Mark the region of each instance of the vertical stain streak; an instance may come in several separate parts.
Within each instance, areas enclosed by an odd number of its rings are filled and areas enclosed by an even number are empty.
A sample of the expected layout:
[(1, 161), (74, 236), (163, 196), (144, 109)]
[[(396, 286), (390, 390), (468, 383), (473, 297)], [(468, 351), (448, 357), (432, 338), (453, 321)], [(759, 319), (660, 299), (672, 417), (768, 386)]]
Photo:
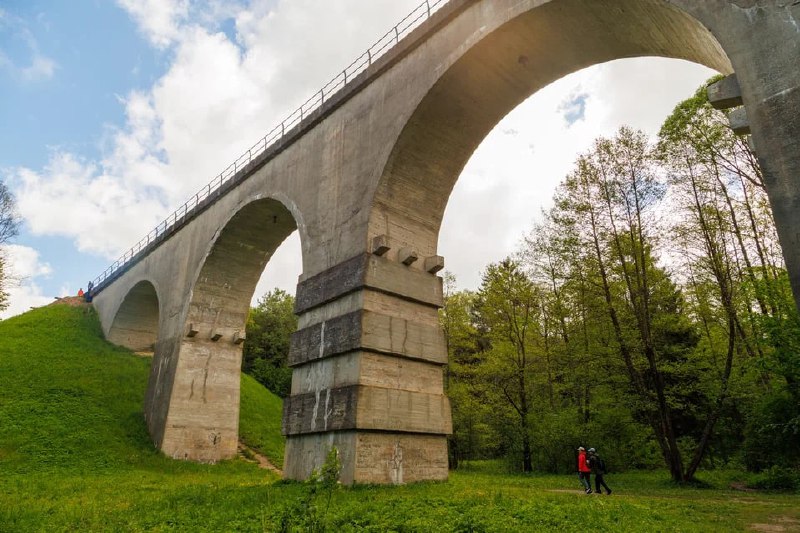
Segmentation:
[(324, 429), (327, 430), (328, 426), (328, 418), (330, 413), (329, 409), (330, 395), (331, 391), (330, 389), (326, 389), (326, 396), (324, 412)]
[(320, 396), (320, 392), (318, 389), (315, 393), (315, 401), (314, 406), (312, 411), (311, 424), (311, 430), (316, 430), (316, 422), (318, 411)]
[(206, 396), (207, 388), (207, 382), (209, 374), (209, 369), (210, 365), (211, 355), (210, 354), (206, 360), (204, 368), (203, 390), (202, 397), (203, 403), (207, 403), (207, 394)]
[(404, 335), (402, 345), (402, 353), (404, 354), (408, 354), (407, 345), (409, 331), (408, 330), (408, 322), (407, 320), (403, 320), (404, 330)]
[(320, 337), (319, 355), (318, 356), (320, 360), (324, 357), (325, 339), (325, 329), (326, 323), (324, 320), (321, 324)]

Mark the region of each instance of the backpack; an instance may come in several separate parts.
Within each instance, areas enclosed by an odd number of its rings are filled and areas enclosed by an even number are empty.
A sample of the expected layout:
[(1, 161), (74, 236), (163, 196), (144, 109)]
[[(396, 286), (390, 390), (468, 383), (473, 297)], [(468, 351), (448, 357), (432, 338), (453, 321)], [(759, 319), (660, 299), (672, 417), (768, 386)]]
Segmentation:
[(607, 472), (606, 465), (604, 461), (601, 457), (597, 456), (591, 461), (596, 464), (598, 472), (602, 474), (608, 473)]

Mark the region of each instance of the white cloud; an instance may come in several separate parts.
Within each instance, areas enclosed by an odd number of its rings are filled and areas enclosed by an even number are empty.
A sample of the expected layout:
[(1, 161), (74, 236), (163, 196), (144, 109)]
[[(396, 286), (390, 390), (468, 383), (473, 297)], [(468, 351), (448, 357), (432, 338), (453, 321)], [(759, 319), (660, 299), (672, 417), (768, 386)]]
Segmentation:
[[(623, 123), (641, 129), (652, 136), (656, 135), (663, 121), (678, 102), (690, 96), (699, 85), (713, 74), (709, 69), (689, 62), (659, 58), (641, 58), (616, 61), (588, 68), (566, 77), (541, 90), (508, 115), (483, 142), (466, 166), (450, 198), (439, 237), (439, 253), (445, 257), (448, 269), (456, 275), (459, 287), (475, 289), (480, 283), (480, 275), (487, 265), (514, 253), (519, 242), (543, 209), (550, 207), (555, 188), (572, 168), (577, 154), (587, 151), (597, 136), (611, 136)], [(564, 120), (563, 105), (566, 96), (587, 93), (582, 119), (570, 124)]]
[(29, 247), (18, 245), (7, 245), (3, 251), (6, 262), (6, 272), (8, 283), (7, 290), (9, 294), (9, 307), (0, 313), (0, 320), (25, 312), (32, 307), (37, 307), (52, 302), (53, 297), (44, 295), (41, 288), (36, 282), (36, 278), (49, 277), (52, 273), (52, 269), (49, 264), (41, 262), (37, 251)]
[[(14, 168), (6, 174), (18, 195), (20, 211), (31, 231), (37, 235), (59, 235), (73, 238), (79, 250), (98, 253), (112, 259), (133, 244), (190, 195), (204, 185), (304, 99), (337, 73), (333, 65), (345, 66), (378, 36), (360, 28), (387, 28), (416, 4), (416, 0), (375, 0), (366, 5), (355, 0), (329, 2), (322, 0), (267, 1), (256, 0), (246, 9), (231, 1), (190, 2), (183, 0), (137, 2), (120, 0), (120, 5), (127, 10), (155, 47), (170, 47), (172, 58), (169, 70), (146, 91), (134, 91), (119, 100), (126, 110), (126, 124), (108, 129), (105, 157), (98, 161), (86, 160), (78, 155), (56, 149), (42, 169)], [(211, 14), (235, 19), (236, 41), (215, 29), (220, 20), (210, 21)]]
[(24, 20), (0, 9), (0, 33), (6, 33), (10, 40), (18, 40), (23, 42), (29, 56), (29, 64), (25, 64), (25, 60), (17, 55), (14, 59), (0, 49), (0, 69), (6, 69), (14, 79), (27, 83), (46, 81), (53, 77), (58, 66), (54, 60), (40, 52), (38, 42)]
[(20, 74), (22, 79), (27, 82), (43, 81), (53, 77), (57, 66), (55, 61), (36, 52), (33, 57), (30, 65), (20, 69)]
[(153, 45), (159, 48), (164, 48), (172, 44), (180, 36), (180, 23), (187, 18), (189, 10), (189, 0), (118, 0), (119, 5), (127, 10)]
[(103, 253), (111, 257), (119, 252), (120, 242), (133, 243), (143, 236), (149, 227), (156, 224), (164, 210), (156, 192), (138, 183), (122, 183), (114, 177), (104, 173), (97, 164), (80, 160), (68, 153), (55, 152), (47, 166), (39, 173), (26, 169), (18, 169), (8, 177), (15, 191), (19, 213), (33, 234), (63, 236), (75, 238), (78, 250)]

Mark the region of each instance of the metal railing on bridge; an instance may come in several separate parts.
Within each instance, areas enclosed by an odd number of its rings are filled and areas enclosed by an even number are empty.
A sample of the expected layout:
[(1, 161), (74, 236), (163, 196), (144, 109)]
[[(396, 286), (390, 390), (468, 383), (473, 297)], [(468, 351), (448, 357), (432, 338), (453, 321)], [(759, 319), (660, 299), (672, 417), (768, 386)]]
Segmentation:
[(287, 133), (300, 124), (327, 101), (338, 93), (349, 83), (402, 40), (407, 35), (424, 23), (449, 0), (426, 0), (385, 34), (372, 46), (263, 137), (187, 201), (168, 216), (142, 239), (127, 251), (92, 282), (95, 289), (103, 289), (103, 284), (150, 245), (169, 232), (177, 225), (193, 215), (203, 202), (223, 187), (228, 181), (260, 155), (283, 140)]

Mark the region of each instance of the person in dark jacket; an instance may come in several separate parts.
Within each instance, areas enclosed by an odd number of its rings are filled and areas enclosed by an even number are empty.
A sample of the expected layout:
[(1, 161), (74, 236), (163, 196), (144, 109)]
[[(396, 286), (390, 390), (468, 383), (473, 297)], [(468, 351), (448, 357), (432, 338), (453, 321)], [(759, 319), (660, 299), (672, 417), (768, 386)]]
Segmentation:
[(581, 446), (578, 449), (578, 473), (579, 479), (585, 490), (586, 494), (592, 494), (591, 485), (591, 470), (587, 462), (587, 458), (585, 448)]
[(590, 448), (588, 451), (589, 455), (586, 461), (595, 479), (595, 493), (602, 494), (601, 486), (605, 488), (609, 496), (613, 492), (604, 481), (604, 476), (606, 472), (606, 465), (594, 448)]

